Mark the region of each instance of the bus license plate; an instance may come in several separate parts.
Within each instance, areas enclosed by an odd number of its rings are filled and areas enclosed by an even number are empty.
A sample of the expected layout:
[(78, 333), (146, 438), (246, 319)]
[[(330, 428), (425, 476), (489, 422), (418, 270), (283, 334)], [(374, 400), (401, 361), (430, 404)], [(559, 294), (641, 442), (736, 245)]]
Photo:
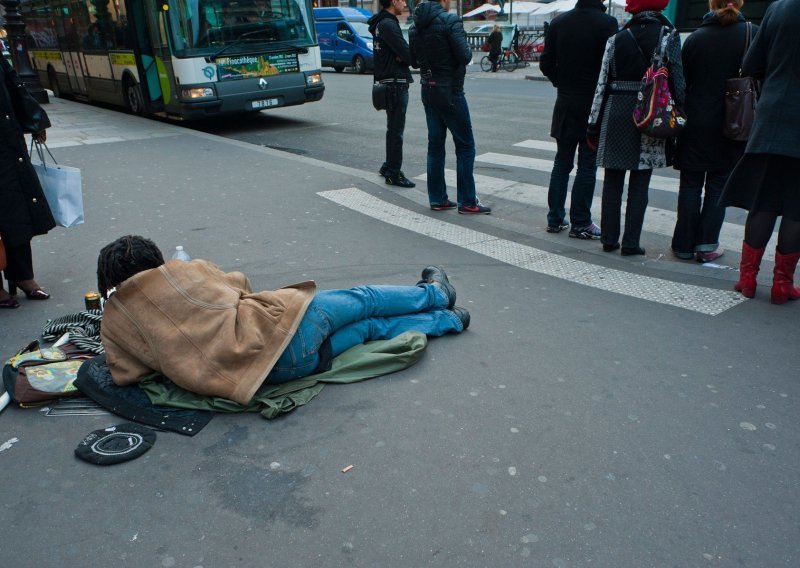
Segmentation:
[(270, 98), (272, 99), (256, 100), (251, 102), (252, 108), (255, 109), (259, 109), (271, 107), (278, 106), (279, 102), (279, 98)]

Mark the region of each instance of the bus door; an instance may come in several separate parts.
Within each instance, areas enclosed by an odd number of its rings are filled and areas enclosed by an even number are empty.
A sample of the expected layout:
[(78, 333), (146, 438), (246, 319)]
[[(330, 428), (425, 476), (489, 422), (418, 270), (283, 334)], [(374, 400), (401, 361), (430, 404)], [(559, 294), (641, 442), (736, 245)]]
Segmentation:
[(162, 45), (166, 40), (165, 34), (157, 23), (161, 18), (162, 5), (167, 4), (167, 0), (127, 0), (127, 8), (129, 16), (133, 21), (134, 38), (133, 47), (136, 59), (141, 91), (148, 111), (155, 112), (163, 110), (163, 97), (159, 74), (157, 46)]
[(68, 51), (63, 52), (67, 76), (71, 91), (76, 94), (87, 95), (86, 68), (81, 49), (82, 41), (89, 33), (89, 17), (85, 2), (70, 1), (68, 5), (68, 17), (71, 22), (71, 32), (66, 36)]

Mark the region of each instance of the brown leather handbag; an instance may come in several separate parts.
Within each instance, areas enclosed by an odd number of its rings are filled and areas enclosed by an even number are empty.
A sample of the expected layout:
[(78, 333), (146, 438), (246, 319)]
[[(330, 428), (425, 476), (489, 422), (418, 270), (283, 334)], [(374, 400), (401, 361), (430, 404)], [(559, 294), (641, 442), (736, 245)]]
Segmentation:
[[(723, 134), (726, 138), (736, 141), (747, 141), (755, 119), (755, 110), (759, 94), (757, 81), (752, 77), (742, 77), (742, 71), (740, 65), (739, 76), (726, 80), (725, 105), (725, 121), (723, 127)], [(747, 22), (744, 53), (742, 59), (747, 52), (752, 38), (752, 24)]]

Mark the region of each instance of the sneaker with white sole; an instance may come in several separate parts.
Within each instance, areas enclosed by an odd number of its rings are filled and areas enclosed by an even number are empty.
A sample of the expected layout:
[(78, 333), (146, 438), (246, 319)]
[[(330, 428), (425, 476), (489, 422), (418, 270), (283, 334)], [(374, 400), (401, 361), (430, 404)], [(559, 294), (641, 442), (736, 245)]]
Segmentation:
[(569, 233), (569, 237), (586, 240), (593, 239), (600, 239), (601, 235), (601, 228), (593, 223), (585, 227), (573, 227)]

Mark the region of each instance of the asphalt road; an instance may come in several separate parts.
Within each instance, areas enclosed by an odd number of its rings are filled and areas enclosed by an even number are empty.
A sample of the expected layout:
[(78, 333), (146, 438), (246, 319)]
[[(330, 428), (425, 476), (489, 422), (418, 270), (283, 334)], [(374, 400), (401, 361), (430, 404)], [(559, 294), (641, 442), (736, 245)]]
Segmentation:
[[(554, 93), (546, 83), (480, 77), (467, 82), (479, 152), (479, 192), (496, 208), (491, 216), (475, 218), (429, 212), (422, 182), (412, 191), (386, 188), (374, 173), (382, 158), (383, 117), (369, 107), (369, 77), (327, 74), (323, 103), (178, 129), (102, 111), (97, 124), (117, 124), (121, 133), (141, 126), (143, 137), (61, 147), (58, 158), (83, 170), (88, 224), (76, 230), (58, 230), (34, 242), (39, 277), (55, 298), (4, 314), (0, 346), (6, 354), (34, 336), (46, 319), (78, 309), (83, 291), (93, 287), (93, 261), (101, 245), (126, 232), (146, 233), (167, 249), (182, 243), (189, 253), (247, 273), (258, 290), (313, 277), (323, 289), (366, 283), (413, 283), (423, 265), (440, 262), (447, 269), (473, 319), (468, 332), (431, 341), (424, 359), (407, 371), (356, 385), (327, 387), (311, 404), (275, 421), (255, 415), (219, 415), (193, 439), (160, 432), (154, 449), (138, 460), (105, 469), (74, 460), (72, 450), (87, 432), (120, 421), (112, 416), (47, 417), (39, 410), (8, 408), (0, 415), (0, 465), (6, 481), (1, 516), (0, 565), (18, 567), (107, 566), (470, 566), (798, 566), (798, 410), (800, 365), (795, 342), (798, 305), (773, 306), (768, 303), (769, 265), (765, 266), (757, 299), (743, 302), (731, 292), (737, 255), (729, 251), (716, 268), (678, 262), (668, 257), (669, 237), (650, 230), (674, 211), (675, 192), (654, 189), (644, 239), (648, 257), (631, 259), (601, 253), (599, 244), (545, 233), (541, 189), (549, 176), (533, 160), (553, 160), (546, 145), (513, 146), (528, 140), (545, 142)], [(416, 88), (412, 89), (404, 171), (413, 178), (425, 173), (425, 131)], [(86, 109), (68, 103), (56, 108), (60, 118)]]

